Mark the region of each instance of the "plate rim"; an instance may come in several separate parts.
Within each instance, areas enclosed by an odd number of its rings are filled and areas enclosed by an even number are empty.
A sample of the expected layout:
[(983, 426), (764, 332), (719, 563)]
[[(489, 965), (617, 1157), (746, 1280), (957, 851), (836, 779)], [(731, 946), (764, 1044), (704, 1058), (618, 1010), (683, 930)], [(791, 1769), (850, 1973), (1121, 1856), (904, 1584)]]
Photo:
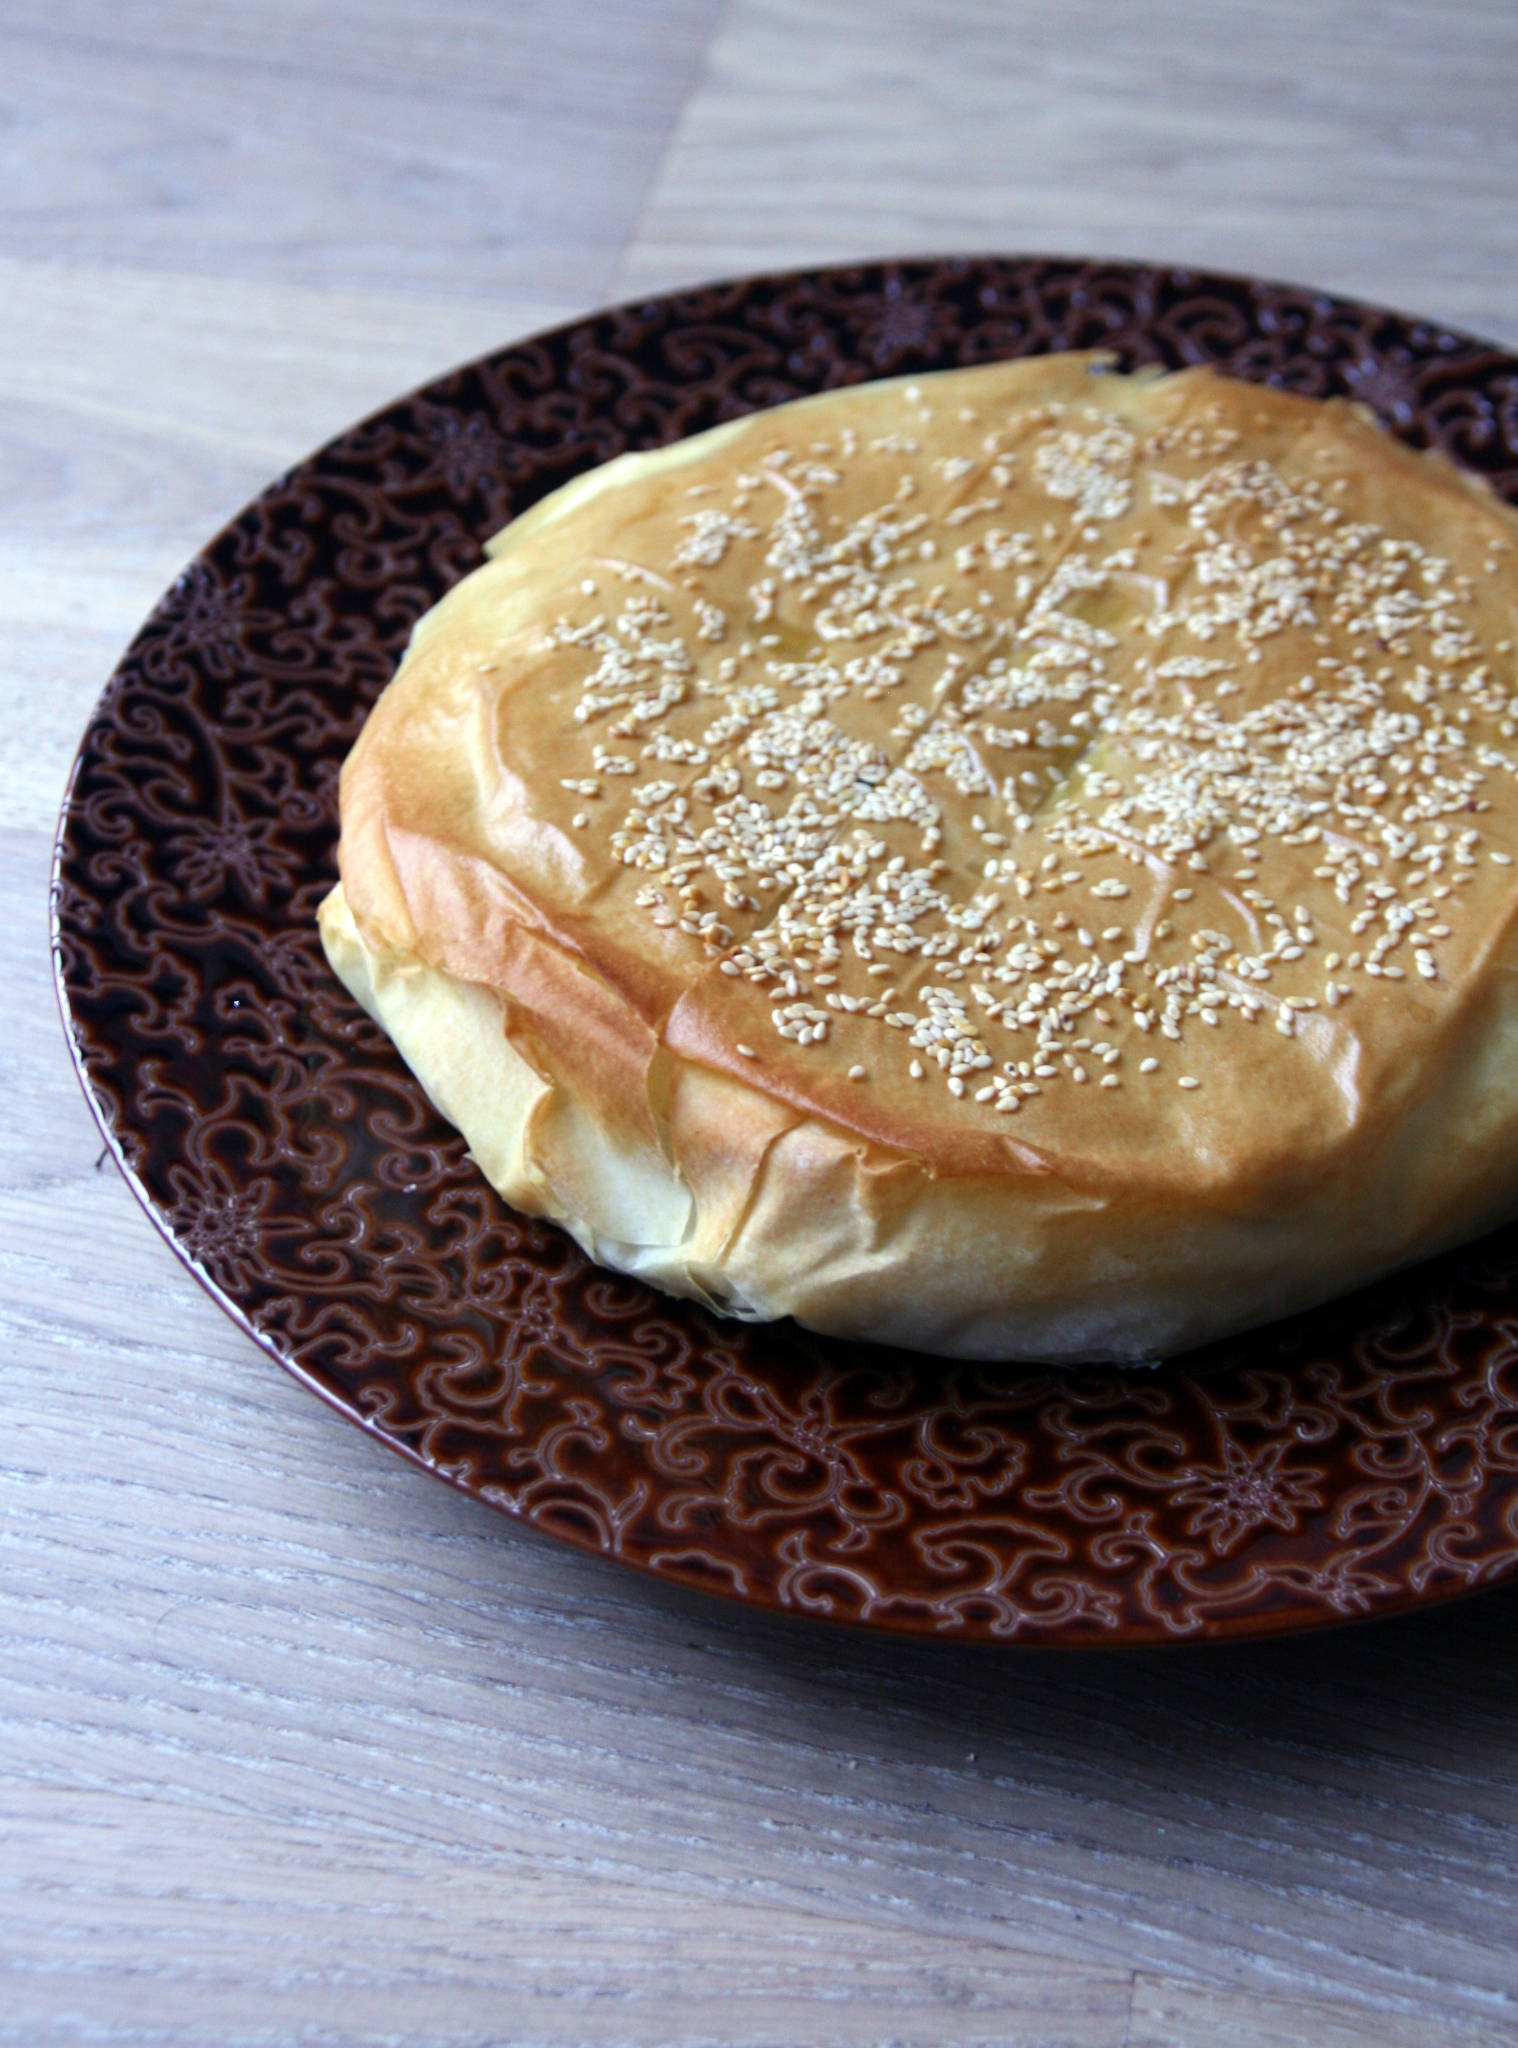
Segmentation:
[[(1320, 309), (1420, 328), (1518, 367), (1518, 348), (1449, 323), (1334, 290), (1251, 272), (1157, 259), (1039, 251), (982, 250), (874, 256), (774, 270), (729, 273), (601, 303), (453, 364), (365, 412), (267, 482), (203, 542), (162, 593), (128, 641), (85, 721), (61, 797), (49, 864), (49, 944), (52, 986), (73, 1068), (101, 1138), (139, 1206), (185, 1272), (258, 1350), (345, 1420), (454, 1490), (551, 1540), (624, 1567), (686, 1593), (703, 1593), (751, 1613), (856, 1632), (989, 1650), (1140, 1651), (1268, 1640), (1369, 1625), (1461, 1601), (1518, 1578), (1518, 1551), (1491, 1573), (1421, 1591), (1405, 1585), (1359, 1610), (1213, 1614), (1185, 1633), (1121, 1626), (1106, 1634), (1020, 1633), (1000, 1635), (891, 1612), (859, 1614), (824, 1611), (710, 1580), (679, 1577), (567, 1526), (534, 1521), (516, 1501), (485, 1489), (398, 1435), (388, 1432), (267, 1332), (194, 1256), (127, 1156), (110, 1110), (91, 1078), (70, 999), (61, 911), (70, 828), (78, 784), (96, 728), (106, 719), (138, 646), (198, 565), (229, 540), (251, 513), (307, 472), (315, 472), (348, 442), (453, 380), (537, 344), (563, 342), (600, 320), (668, 308), (688, 298), (769, 286), (784, 288), (869, 272), (936, 272), (947, 266), (1027, 265), (1229, 287), (1240, 293), (1298, 295)], [(880, 368), (861, 381), (908, 373)]]

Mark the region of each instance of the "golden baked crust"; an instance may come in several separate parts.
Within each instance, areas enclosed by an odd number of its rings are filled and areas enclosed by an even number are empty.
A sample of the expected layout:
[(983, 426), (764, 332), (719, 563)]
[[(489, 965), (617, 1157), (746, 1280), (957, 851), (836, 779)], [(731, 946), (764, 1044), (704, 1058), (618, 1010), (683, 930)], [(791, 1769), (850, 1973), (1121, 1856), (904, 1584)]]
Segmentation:
[(1517, 521), (1474, 481), (1393, 441), (1360, 412), (1190, 372), (1126, 379), (1067, 355), (863, 386), (803, 401), (592, 472), (519, 518), (422, 624), (343, 772), (341, 876), (321, 922), (333, 967), (381, 1021), (508, 1202), (565, 1223), (597, 1258), (728, 1310), (965, 1356), (1146, 1358), (1282, 1313), (1479, 1230), (1518, 1204), (1518, 997), (1515, 992)]

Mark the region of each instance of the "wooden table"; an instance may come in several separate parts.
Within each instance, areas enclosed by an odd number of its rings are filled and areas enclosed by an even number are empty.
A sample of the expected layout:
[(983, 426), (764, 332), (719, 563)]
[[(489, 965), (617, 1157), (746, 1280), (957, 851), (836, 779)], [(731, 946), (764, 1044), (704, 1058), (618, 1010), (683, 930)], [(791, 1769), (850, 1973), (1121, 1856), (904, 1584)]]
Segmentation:
[(1509, 0), (1285, 0), (1245, 10), (1214, 0), (635, 0), (241, 0), (11, 0), (0, 17), (0, 724), (5, 1022), (0, 1038), (0, 1328), (4, 1338), (0, 1606), (0, 2042), (184, 2044), (1023, 2044), (1429, 2044), (1518, 2042), (1518, 1589), (1403, 1623), (1211, 1653), (977, 1655), (784, 1625), (650, 1584), (511, 1528), (344, 1427), (251, 1349), (184, 1276), (107, 1164), (68, 1067), (50, 992), (44, 923), (48, 842), (73, 743), (121, 645), (184, 558), (266, 478), (368, 407), (461, 357), (616, 296), (754, 265), (960, 247), (1141, 254), (1303, 278), (1518, 340), (1518, 12)]

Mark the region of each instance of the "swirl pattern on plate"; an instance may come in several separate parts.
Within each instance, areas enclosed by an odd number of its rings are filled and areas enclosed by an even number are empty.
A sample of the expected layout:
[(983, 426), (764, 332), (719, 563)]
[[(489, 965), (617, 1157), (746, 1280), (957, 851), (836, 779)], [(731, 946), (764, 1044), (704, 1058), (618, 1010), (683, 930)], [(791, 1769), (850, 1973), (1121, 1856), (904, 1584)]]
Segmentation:
[(505, 1210), (377, 1031), (330, 978), (313, 919), (331, 878), (339, 766), (418, 616), (479, 559), (488, 534), (583, 468), (794, 396), (870, 377), (1068, 348), (1109, 347), (1124, 365), (1211, 363), (1234, 376), (1363, 401), (1415, 446), (1437, 446), (1518, 501), (1518, 359), (1467, 336), (1305, 290), (1173, 269), (1041, 259), (971, 258), (867, 265), (725, 283), (611, 310), (467, 365), (355, 427), (257, 498), (177, 580), (124, 657), (84, 738), (60, 832), (53, 894), (57, 972), (76, 1057), (103, 1128), (150, 1213), (192, 1271), (273, 1356), (363, 1426), (470, 1493), (563, 1538), (683, 1582), (796, 1612), (966, 1640), (1144, 1644), (1304, 1627), (1443, 1598), (1518, 1572), (1518, 1229), (1343, 1302), (1148, 1373), (967, 1366), (836, 1344), (792, 1328), (734, 1326), (592, 1266), (563, 1234)]

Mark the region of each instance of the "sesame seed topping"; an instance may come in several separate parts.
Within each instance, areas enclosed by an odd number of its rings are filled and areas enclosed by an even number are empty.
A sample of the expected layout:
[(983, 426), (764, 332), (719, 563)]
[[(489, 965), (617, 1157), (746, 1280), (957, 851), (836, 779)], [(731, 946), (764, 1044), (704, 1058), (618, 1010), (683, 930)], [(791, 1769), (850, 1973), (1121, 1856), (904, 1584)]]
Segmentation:
[[(924, 400), (907, 435), (842, 432), (832, 443), (789, 446), (778, 414), (738, 483), (719, 465), (652, 524), (648, 555), (580, 580), (548, 636), (571, 708), (572, 827), (605, 843), (633, 903), (671, 946), (764, 994), (774, 1032), (800, 1059), (846, 1025), (875, 1048), (848, 1076), (907, 1072), (993, 1113), (1100, 1078), (1135, 1040), (1157, 1046), (1138, 1072), (1181, 1058), (1198, 1033), (1266, 1021), (1287, 1041), (1370, 984), (1437, 983), (1463, 898), (1493, 890), (1514, 856), (1484, 844), (1484, 813), (1518, 770), (1518, 693), (1510, 642), (1481, 644), (1470, 585), (1408, 538), (1356, 515), (1351, 478), (1304, 481), (1243, 453), (1215, 422), (1136, 432), (1102, 405), (1092, 402), (980, 419), (951, 454)], [(1112, 901), (1128, 922), (1102, 925), (1095, 904)]]

